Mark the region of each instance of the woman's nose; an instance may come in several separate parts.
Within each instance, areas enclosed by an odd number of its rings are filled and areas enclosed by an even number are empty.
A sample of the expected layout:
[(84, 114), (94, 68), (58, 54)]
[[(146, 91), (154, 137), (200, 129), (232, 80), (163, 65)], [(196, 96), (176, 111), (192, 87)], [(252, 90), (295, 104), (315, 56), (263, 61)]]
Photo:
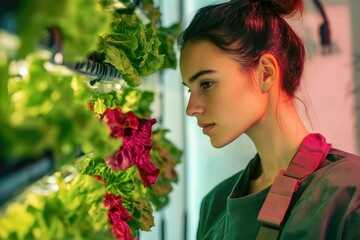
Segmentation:
[(189, 116), (195, 116), (202, 113), (203, 111), (203, 107), (199, 98), (192, 94), (190, 96), (186, 110), (186, 114)]

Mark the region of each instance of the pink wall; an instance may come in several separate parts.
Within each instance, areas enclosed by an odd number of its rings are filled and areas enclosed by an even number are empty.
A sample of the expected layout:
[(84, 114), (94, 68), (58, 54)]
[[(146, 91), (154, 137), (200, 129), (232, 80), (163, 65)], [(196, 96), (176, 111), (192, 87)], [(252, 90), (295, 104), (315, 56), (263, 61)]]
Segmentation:
[(326, 4), (325, 8), (330, 24), (332, 41), (334, 45), (332, 54), (322, 55), (318, 27), (323, 21), (320, 15), (316, 9), (311, 10), (307, 10), (304, 16), (304, 22), (302, 26), (294, 26), (298, 29), (301, 29), (307, 49), (307, 56), (304, 78), (302, 86), (302, 91), (298, 94), (301, 100), (305, 102), (309, 116), (307, 116), (304, 106), (300, 103), (298, 104), (301, 114), (309, 129), (314, 132), (321, 132), (334, 147), (354, 153), (358, 153), (357, 147), (356, 128), (356, 117), (355, 104), (356, 98), (354, 94), (354, 82), (352, 58), (352, 37), (350, 17), (350, 4)]

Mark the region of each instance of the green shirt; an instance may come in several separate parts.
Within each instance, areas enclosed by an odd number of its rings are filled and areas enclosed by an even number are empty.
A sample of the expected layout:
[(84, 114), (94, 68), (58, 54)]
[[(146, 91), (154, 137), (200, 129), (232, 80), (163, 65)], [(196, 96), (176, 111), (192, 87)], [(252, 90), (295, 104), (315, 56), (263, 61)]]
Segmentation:
[[(287, 218), (280, 235), (280, 239), (318, 240), (323, 239), (329, 240), (334, 239), (360, 239), (360, 157), (335, 149), (331, 149), (326, 160), (319, 169), (304, 181), (294, 195), (291, 205), (292, 210)], [(222, 182), (206, 195), (201, 204), (200, 217), (197, 235), (197, 240), (237, 240), (241, 239), (248, 240), (255, 239), (261, 224), (256, 219), (269, 190), (269, 187), (255, 194), (247, 195), (250, 180), (257, 175), (260, 161), (257, 154), (244, 170)]]

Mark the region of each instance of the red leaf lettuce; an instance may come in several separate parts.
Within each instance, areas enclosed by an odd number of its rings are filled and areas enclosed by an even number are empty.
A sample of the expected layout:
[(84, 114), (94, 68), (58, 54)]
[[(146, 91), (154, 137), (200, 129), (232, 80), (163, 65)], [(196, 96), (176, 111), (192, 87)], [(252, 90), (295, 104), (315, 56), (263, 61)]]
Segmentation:
[(152, 131), (152, 125), (156, 123), (155, 119), (148, 120), (140, 118), (130, 111), (130, 112), (123, 114), (120, 108), (110, 109), (108, 108), (104, 114), (104, 120), (108, 125), (110, 129), (112, 137), (116, 138), (123, 137), (123, 143), (118, 152), (111, 156), (105, 158), (105, 161), (110, 168), (114, 170), (124, 170), (134, 165), (136, 165), (141, 177), (143, 184), (145, 187), (155, 182), (158, 175), (159, 175), (159, 171), (149, 160), (149, 156), (152, 145), (151, 137)]

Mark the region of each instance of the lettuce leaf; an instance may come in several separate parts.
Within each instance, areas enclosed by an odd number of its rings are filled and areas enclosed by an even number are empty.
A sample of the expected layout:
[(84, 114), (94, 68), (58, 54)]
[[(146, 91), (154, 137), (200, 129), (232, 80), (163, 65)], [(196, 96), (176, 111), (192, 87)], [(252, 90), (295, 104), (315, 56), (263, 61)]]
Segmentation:
[[(107, 223), (107, 215), (106, 210), (102, 203), (102, 200), (105, 190), (102, 183), (92, 177), (76, 173), (72, 180), (69, 179), (68, 173), (57, 172), (54, 176), (50, 177), (51, 181), (44, 179), (44, 182), (40, 182), (22, 196), (22, 202), (18, 201), (11, 202), (7, 207), (4, 214), (0, 216), (0, 239), (53, 239), (55, 235), (59, 239), (114, 239)], [(45, 190), (50, 192), (46, 194), (40, 194), (40, 189)]]
[(139, 86), (141, 82), (140, 76), (147, 76), (160, 70), (164, 61), (164, 55), (160, 54), (158, 50), (161, 43), (154, 28), (150, 26), (146, 26), (134, 15), (114, 14), (110, 28), (107, 33), (102, 35), (102, 39), (98, 48), (98, 52), (105, 54), (105, 61), (111, 64), (124, 75), (122, 76), (129, 86), (134, 87)]
[(99, 121), (87, 104), (90, 99), (91, 91), (85, 83), (83, 78), (78, 76), (68, 76), (52, 73), (48, 71), (44, 68), (45, 60), (37, 59), (33, 59), (29, 66), (29, 76), (21, 81), (16, 79), (10, 78), (8, 84), (9, 94), (11, 98), (11, 103), (7, 106), (9, 114), (5, 114), (1, 119), (2, 125), (7, 127), (1, 129), (0, 134), (0, 159), (16, 159), (24, 157), (30, 159), (38, 157), (49, 151), (53, 154), (58, 170), (58, 167), (70, 162), (73, 162), (80, 147), (86, 153), (91, 152), (96, 156), (106, 156), (116, 151), (121, 145), (121, 141), (111, 138), (108, 128), (105, 124)]
[[(151, 105), (154, 99), (154, 93), (149, 91), (142, 91), (135, 88), (123, 87), (119, 92), (113, 91), (105, 94), (101, 93), (97, 93), (92, 96), (90, 101), (93, 105), (98, 104), (98, 108), (109, 108), (113, 109), (114, 108), (121, 107), (122, 111), (125, 113), (132, 111), (138, 116), (142, 118), (150, 118), (152, 113), (151, 109)], [(102, 110), (97, 110), (100, 112)]]
[(136, 171), (135, 167), (130, 168), (124, 171), (115, 171), (110, 169), (102, 158), (93, 158), (90, 156), (84, 156), (76, 163), (76, 167), (79, 169), (80, 173), (90, 175), (96, 175), (101, 177), (105, 182), (105, 187), (106, 191), (111, 193), (117, 196), (121, 195), (123, 199), (124, 206), (128, 211), (131, 215), (133, 212), (133, 204), (134, 200), (133, 193), (135, 188), (134, 185), (134, 175)]
[(123, 205), (129, 213), (134, 219), (127, 222), (131, 230), (132, 234), (134, 234), (135, 230), (140, 229), (144, 231), (150, 231), (150, 229), (154, 224), (153, 211), (149, 201), (146, 198), (147, 190), (142, 185), (140, 177), (135, 166), (123, 171), (115, 171), (110, 169), (106, 164), (103, 159), (97, 158), (92, 158), (88, 156), (85, 156), (76, 163), (76, 166), (82, 174), (100, 176), (100, 178), (105, 184), (106, 191), (115, 195), (116, 196), (121, 196)]

